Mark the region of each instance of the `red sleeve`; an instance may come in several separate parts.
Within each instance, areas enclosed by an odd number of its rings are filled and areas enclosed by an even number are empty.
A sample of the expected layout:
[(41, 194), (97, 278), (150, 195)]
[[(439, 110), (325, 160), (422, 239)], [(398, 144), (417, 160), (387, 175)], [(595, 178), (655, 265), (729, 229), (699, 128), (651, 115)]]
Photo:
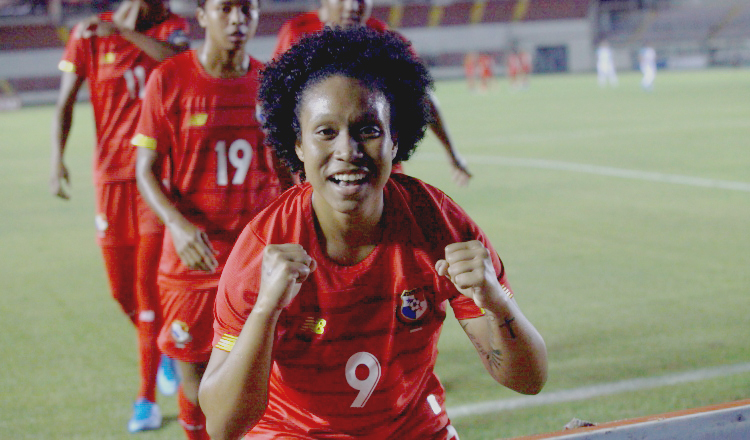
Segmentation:
[(213, 345), (226, 351), (230, 351), (234, 341), (241, 331), (247, 318), (255, 303), (258, 294), (263, 252), (265, 244), (255, 233), (251, 227), (246, 227), (233, 248), (222, 273), (219, 283), (214, 310), (214, 334)]
[(389, 30), (389, 28), (387, 24), (381, 20), (378, 19), (373, 17), (371, 17), (367, 20), (366, 25), (366, 27), (370, 28), (379, 32), (383, 32)]
[(272, 56), (272, 59), (276, 59), (279, 55), (287, 51), (291, 46), (294, 42), (294, 36), (291, 27), (292, 21), (286, 21), (282, 26), (279, 32), (278, 37), (277, 43)]
[(173, 15), (165, 24), (163, 29), (157, 37), (157, 39), (161, 40), (176, 46), (187, 46), (189, 42), (188, 34), (189, 30), (189, 22), (183, 18), (173, 14)]
[[(445, 220), (451, 231), (454, 242), (460, 242), (478, 240), (486, 247), (490, 254), (497, 278), (502, 288), (508, 296), (512, 298), (513, 294), (507, 280), (503, 264), (497, 252), (483, 231), (468, 215), (462, 208), (446, 195), (442, 193), (441, 211)], [(458, 294), (449, 300), (451, 306), (457, 319), (468, 319), (483, 316), (484, 312), (477, 306), (472, 299), (460, 294)]]
[(65, 72), (74, 73), (79, 76), (86, 77), (88, 73), (88, 61), (90, 53), (88, 44), (85, 44), (90, 40), (81, 38), (77, 36), (80, 23), (71, 30), (69, 40), (66, 46), (61, 60), (58, 66), (59, 70)]
[(158, 152), (160, 156), (166, 154), (169, 148), (169, 139), (167, 127), (171, 125), (167, 118), (164, 106), (164, 85), (162, 72), (162, 68), (157, 68), (151, 75), (147, 83), (141, 109), (140, 116), (132, 143), (135, 147), (143, 147), (152, 149)]
[[(457, 319), (461, 320), (466, 319), (476, 318), (484, 315), (484, 311), (476, 306), (472, 298), (459, 294), (448, 300), (451, 306)], [(506, 278), (504, 268), (498, 254), (484, 234), (476, 225), (474, 225), (479, 233), (475, 238), (470, 238), (467, 240), (477, 239), (483, 243), (490, 253), (497, 277), (501, 287), (510, 298), (514, 297)]]

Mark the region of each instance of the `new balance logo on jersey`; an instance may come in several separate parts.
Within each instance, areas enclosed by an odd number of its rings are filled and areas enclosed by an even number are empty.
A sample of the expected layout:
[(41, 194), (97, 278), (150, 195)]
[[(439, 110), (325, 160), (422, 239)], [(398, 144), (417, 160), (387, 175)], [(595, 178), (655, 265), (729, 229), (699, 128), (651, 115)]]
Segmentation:
[(325, 319), (320, 318), (316, 318), (313, 316), (307, 316), (299, 327), (299, 331), (295, 332), (295, 337), (301, 341), (310, 342), (312, 341), (314, 337), (319, 336), (324, 334), (327, 322)]
[(325, 331), (326, 321), (325, 319), (316, 319), (313, 317), (307, 317), (302, 326), (302, 330), (309, 333), (313, 333), (318, 335), (322, 335)]
[(401, 304), (398, 313), (399, 318), (406, 323), (412, 323), (420, 320), (428, 309), (429, 305), (425, 294), (427, 289), (425, 288), (416, 288), (418, 289), (404, 290), (401, 294)]

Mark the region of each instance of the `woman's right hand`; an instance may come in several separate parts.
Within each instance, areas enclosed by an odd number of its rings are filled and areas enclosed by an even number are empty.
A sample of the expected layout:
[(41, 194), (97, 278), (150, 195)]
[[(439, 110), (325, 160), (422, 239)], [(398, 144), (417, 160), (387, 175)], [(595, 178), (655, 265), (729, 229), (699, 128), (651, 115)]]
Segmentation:
[(195, 225), (183, 218), (167, 223), (175, 249), (183, 263), (191, 269), (200, 270), (213, 273), (219, 265), (215, 255), (216, 254), (206, 233)]
[(267, 245), (263, 254), (261, 280), (258, 298), (254, 309), (265, 308), (269, 310), (279, 311), (290, 304), (300, 290), (302, 284), (317, 267), (315, 260), (310, 257), (301, 245), (293, 243), (286, 244)]

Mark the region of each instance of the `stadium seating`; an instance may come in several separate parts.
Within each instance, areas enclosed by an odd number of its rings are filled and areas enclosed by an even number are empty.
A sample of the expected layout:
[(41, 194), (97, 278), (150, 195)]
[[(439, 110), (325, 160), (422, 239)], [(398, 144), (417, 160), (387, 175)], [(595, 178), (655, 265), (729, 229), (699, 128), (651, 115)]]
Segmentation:
[(728, 11), (725, 21), (716, 29), (712, 35), (712, 37), (729, 39), (736, 38), (747, 38), (750, 34), (750, 4), (741, 3), (736, 5)]
[(440, 24), (444, 26), (459, 25), (472, 24), (472, 12), (475, 7), (475, 3), (471, 2), (458, 2), (445, 6), (443, 16)]
[(659, 11), (642, 36), (643, 40), (664, 42), (677, 41), (703, 41), (708, 38), (714, 27), (718, 25), (731, 9), (731, 4), (724, 2), (708, 5), (698, 5), (671, 10)]
[(21, 25), (0, 27), (0, 50), (22, 50), (64, 47), (64, 41), (62, 36), (66, 36), (68, 31), (63, 28), (58, 29), (55, 25), (48, 24), (40, 25)]
[(494, 0), (486, 4), (484, 8), (484, 12), (482, 16), (481, 23), (508, 22), (513, 20), (513, 13), (516, 2), (512, 0)]
[(403, 14), (400, 23), (393, 23), (391, 26), (401, 28), (420, 27), (427, 26), (428, 22), (428, 18), (431, 8), (430, 4), (416, 3), (408, 4), (403, 6)]
[(672, 43), (705, 43), (713, 38), (746, 38), (750, 29), (750, 4), (742, 0), (717, 0), (713, 2), (687, 3), (674, 8), (648, 11), (640, 10), (618, 13), (612, 16), (611, 30), (607, 35), (608, 40), (615, 44), (639, 44), (643, 41), (656, 42), (661, 45), (668, 45)]
[(557, 0), (536, 0), (529, 2), (526, 12), (525, 20), (548, 20), (573, 19), (586, 17), (589, 11), (590, 0), (569, 0), (564, 2)]

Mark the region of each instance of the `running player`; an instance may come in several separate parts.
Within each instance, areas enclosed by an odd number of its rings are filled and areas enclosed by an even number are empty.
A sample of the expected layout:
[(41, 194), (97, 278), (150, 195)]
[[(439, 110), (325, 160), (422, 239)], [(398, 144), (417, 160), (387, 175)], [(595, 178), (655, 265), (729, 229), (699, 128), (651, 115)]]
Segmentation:
[(477, 63), (477, 69), (479, 74), (481, 90), (484, 91), (488, 91), (494, 77), (494, 61), (492, 56), (488, 54), (482, 54), (478, 56)]
[(613, 87), (617, 87), (619, 83), (616, 71), (613, 52), (609, 42), (604, 38), (600, 43), (596, 50), (596, 54), (597, 62), (596, 66), (597, 72), (597, 79), (600, 87), (605, 87), (609, 85)]
[[(321, 0), (321, 6), (319, 10), (305, 13), (291, 19), (282, 25), (273, 57), (276, 58), (304, 36), (321, 30), (325, 27), (337, 27), (364, 26), (381, 32), (388, 29), (387, 23), (370, 16), (373, 4), (372, 0)], [(460, 186), (466, 186), (472, 176), (466, 163), (453, 145), (439, 109), (437, 98), (434, 94), (430, 93), (429, 98), (431, 117), (430, 127), (445, 150), (453, 171), (453, 181)], [(396, 172), (402, 172), (401, 167), (397, 167)]]
[[(159, 337), (159, 348), (178, 361), (182, 377), (178, 400), (180, 420), (188, 439), (207, 439), (203, 414), (197, 403), (198, 385), (211, 351), (214, 297), (223, 266), (235, 241), (248, 221), (281, 193), (277, 168), (281, 168), (272, 151), (264, 145), (264, 136), (255, 116), (259, 72), (263, 64), (245, 53), (245, 44), (254, 35), (258, 22), (258, 0), (203, 0), (198, 3), (197, 16), (199, 24), (206, 30), (204, 44), (197, 49), (175, 56), (158, 67), (147, 84), (142, 113), (133, 143), (138, 147), (136, 174), (141, 194), (166, 226), (165, 238), (158, 279), (165, 322)], [(170, 192), (165, 192), (153, 170), (160, 168), (165, 160), (171, 164)]]
[(245, 438), (346, 439), (458, 439), (445, 410), (445, 392), (433, 370), (436, 361), (438, 336), (449, 304), (493, 379), (521, 393), (539, 393), (546, 379), (546, 350), (544, 341), (516, 304), (500, 259), (482, 231), (459, 206), (438, 189), (409, 176), (391, 173), (392, 165), (408, 158), (423, 135), (430, 114), (425, 99), (432, 82), (427, 70), (397, 35), (361, 28), (331, 29), (301, 41), (265, 70), (260, 91), (269, 143), (293, 170), (303, 170), (308, 182), (286, 192), (249, 224), (235, 246), (222, 274), (215, 309), (214, 348), (200, 388), (200, 399), (213, 440)]
[(638, 53), (639, 65), (642, 75), (641, 85), (644, 90), (649, 91), (653, 91), (653, 86), (655, 79), (657, 70), (656, 57), (656, 52), (654, 48), (646, 42)]
[(529, 76), (531, 72), (531, 57), (527, 52), (519, 48), (516, 42), (514, 42), (506, 59), (507, 73), (510, 80), (511, 88), (515, 90), (523, 90), (529, 87)]
[(474, 91), (476, 86), (477, 66), (478, 54), (475, 52), (467, 52), (464, 58), (464, 72), (467, 83), (467, 86), (470, 91)]
[(80, 23), (74, 28), (59, 67), (63, 71), (57, 107), (53, 123), (51, 193), (63, 199), (69, 199), (69, 175), (63, 157), (72, 121), (76, 96), (84, 81), (88, 80), (96, 127), (96, 143), (94, 159), (97, 240), (101, 249), (113, 297), (136, 327), (138, 335), (141, 384), (128, 430), (134, 432), (161, 427), (161, 413), (155, 402), (155, 384), (158, 376), (161, 391), (166, 394), (177, 392), (177, 378), (169, 359), (162, 357), (161, 370), (159, 364), (160, 355), (156, 341), (161, 320), (156, 282), (156, 269), (161, 251), (163, 226), (137, 195), (134, 169), (135, 155), (129, 144), (136, 126), (141, 107), (141, 99), (146, 79), (159, 62), (187, 47), (187, 22), (166, 9), (161, 0), (127, 0), (113, 13), (105, 13)]

